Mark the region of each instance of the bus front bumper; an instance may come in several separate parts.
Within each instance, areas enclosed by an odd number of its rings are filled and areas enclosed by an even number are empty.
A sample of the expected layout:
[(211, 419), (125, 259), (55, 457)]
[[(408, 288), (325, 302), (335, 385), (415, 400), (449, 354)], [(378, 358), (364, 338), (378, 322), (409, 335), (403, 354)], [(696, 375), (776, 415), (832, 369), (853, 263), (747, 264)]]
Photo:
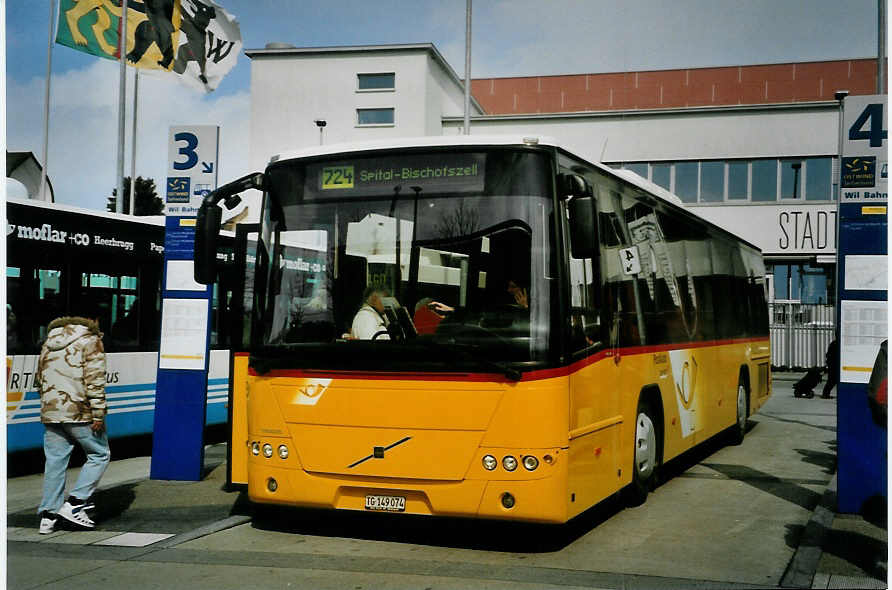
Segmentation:
[[(311, 473), (301, 470), (267, 465), (249, 470), (248, 494), (251, 502), (289, 506), (360, 511), (378, 511), (382, 505), (389, 507), (386, 511), (418, 515), (465, 517), (489, 519), (503, 519), (547, 523), (564, 523), (568, 519), (566, 467), (553, 471), (549, 476), (538, 479), (510, 480), (477, 480), (445, 481), (351, 477), (339, 475)], [(382, 502), (374, 497), (394, 499)]]

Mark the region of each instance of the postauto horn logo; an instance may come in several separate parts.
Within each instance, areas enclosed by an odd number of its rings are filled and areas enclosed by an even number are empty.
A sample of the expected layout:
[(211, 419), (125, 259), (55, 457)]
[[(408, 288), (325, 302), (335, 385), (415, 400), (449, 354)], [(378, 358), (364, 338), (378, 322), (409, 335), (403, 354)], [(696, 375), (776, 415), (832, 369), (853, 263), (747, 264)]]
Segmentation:
[(304, 379), (297, 387), (298, 392), (294, 402), (299, 405), (315, 405), (319, 401), (331, 382), (331, 379)]

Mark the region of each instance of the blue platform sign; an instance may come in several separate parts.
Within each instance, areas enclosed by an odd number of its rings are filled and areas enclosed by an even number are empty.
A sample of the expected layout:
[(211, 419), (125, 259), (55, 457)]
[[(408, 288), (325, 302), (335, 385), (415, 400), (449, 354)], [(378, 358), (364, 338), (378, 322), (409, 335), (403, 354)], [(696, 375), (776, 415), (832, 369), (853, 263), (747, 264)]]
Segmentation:
[(206, 415), (212, 285), (203, 285), (195, 282), (193, 277), (194, 263), (195, 212), (204, 196), (216, 187), (216, 177), (219, 128), (207, 126), (171, 127), (170, 132), (168, 175), (166, 185), (166, 223), (160, 345), (159, 349), (152, 457), (150, 475), (152, 479), (195, 481), (201, 480), (204, 460), (204, 432)]
[(888, 333), (888, 278), (887, 267), (888, 213), (887, 180), (888, 112), (886, 95), (848, 97), (844, 100), (842, 129), (843, 151), (841, 155), (840, 178), (837, 317), (839, 352), (839, 378), (837, 408), (838, 468), (838, 510), (842, 513), (864, 513), (876, 507), (884, 509), (887, 502), (887, 427), (885, 398), (871, 391), (871, 382), (876, 383), (880, 376), (873, 373), (887, 364), (876, 362)]

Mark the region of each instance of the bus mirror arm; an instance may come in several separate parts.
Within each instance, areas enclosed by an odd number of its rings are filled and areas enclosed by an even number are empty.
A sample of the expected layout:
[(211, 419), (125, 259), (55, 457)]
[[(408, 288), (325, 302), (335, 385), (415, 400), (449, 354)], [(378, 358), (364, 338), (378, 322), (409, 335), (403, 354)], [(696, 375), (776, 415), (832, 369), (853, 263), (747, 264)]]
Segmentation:
[(218, 205), (222, 200), (227, 209), (231, 209), (239, 204), (241, 200), (237, 193), (250, 189), (264, 190), (266, 176), (262, 173), (253, 173), (226, 184), (212, 191), (204, 198), (197, 214), (194, 244), (194, 280), (201, 284), (209, 284), (214, 282), (217, 268), (216, 256), (217, 238), (221, 226), (222, 210)]

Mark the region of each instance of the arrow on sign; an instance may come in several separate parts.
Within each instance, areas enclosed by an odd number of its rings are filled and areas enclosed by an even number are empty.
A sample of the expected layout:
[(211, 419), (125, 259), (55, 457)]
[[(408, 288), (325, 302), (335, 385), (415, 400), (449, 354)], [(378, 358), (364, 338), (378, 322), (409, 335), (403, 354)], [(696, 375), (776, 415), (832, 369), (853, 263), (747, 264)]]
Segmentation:
[(202, 162), (202, 166), (203, 168), (202, 172), (205, 173), (213, 173), (213, 169), (214, 165), (212, 161), (211, 163), (206, 162)]

